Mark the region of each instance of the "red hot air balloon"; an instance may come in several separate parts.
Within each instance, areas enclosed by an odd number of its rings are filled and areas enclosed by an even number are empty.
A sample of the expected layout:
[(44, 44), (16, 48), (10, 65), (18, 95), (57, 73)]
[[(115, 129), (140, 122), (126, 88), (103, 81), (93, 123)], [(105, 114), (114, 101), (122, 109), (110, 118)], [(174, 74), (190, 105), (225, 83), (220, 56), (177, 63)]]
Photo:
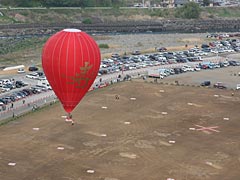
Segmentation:
[(44, 72), (48, 81), (56, 95), (59, 99), (63, 106), (66, 112), (70, 114), (87, 92), (91, 86), (95, 79), (97, 75), (99, 70), (101, 57), (99, 48), (95, 41), (86, 33), (80, 30), (76, 29), (65, 29), (50, 37), (43, 48), (42, 55), (42, 64)]

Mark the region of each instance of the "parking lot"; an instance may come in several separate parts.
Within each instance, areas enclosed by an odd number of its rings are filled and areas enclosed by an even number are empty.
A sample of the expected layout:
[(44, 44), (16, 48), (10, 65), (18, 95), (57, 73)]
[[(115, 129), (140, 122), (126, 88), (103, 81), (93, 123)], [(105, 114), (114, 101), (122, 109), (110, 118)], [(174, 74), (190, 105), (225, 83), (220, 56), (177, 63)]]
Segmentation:
[(184, 73), (176, 75), (173, 75), (161, 80), (158, 81), (160, 82), (164, 82), (175, 83), (175, 81), (178, 81), (180, 85), (181, 84), (190, 85), (194, 85), (199, 86), (202, 82), (206, 81), (210, 81), (211, 82), (211, 86), (212, 88), (214, 84), (218, 82), (221, 82), (225, 84), (228, 89), (232, 89), (235, 90), (237, 84), (240, 84), (240, 77), (238, 74), (240, 71), (240, 67), (238, 66), (229, 66), (231, 67), (222, 68), (211, 70), (203, 70), (198, 72), (194, 72)]
[[(232, 39), (215, 41), (210, 42), (209, 45), (203, 43), (201, 47), (190, 48), (183, 51), (167, 51), (167, 48), (155, 48), (159, 52), (148, 54), (141, 54), (141, 51), (136, 50), (129, 56), (125, 55), (121, 57), (118, 53), (113, 53), (111, 58), (101, 60), (100, 70), (97, 77), (91, 89), (96, 89), (132, 76), (138, 77), (141, 76), (148, 76), (150, 72), (156, 74), (156, 72), (163, 82), (171, 82), (173, 83), (177, 81), (180, 83), (185, 84), (199, 85), (205, 81), (210, 81), (212, 86), (216, 83), (222, 83), (225, 88), (235, 89), (239, 83), (239, 70), (238, 68), (240, 64), (239, 55), (240, 40), (237, 38)], [(17, 71), (19, 75), (8, 75), (0, 79), (0, 86), (2, 94), (0, 96), (0, 111), (5, 111), (9, 109), (13, 110), (19, 103), (15, 102), (24, 99), (24, 102), (28, 96), (33, 95), (31, 99), (37, 100), (42, 98), (42, 95), (38, 96), (39, 93), (43, 93), (47, 91), (52, 91), (42, 71), (35, 71), (39, 69), (33, 65), (27, 70), (35, 72), (27, 72), (22, 68)], [(192, 82), (192, 75), (197, 76)], [(232, 76), (231, 81), (229, 81), (229, 76)], [(212, 73), (205, 73), (210, 70)], [(10, 113), (8, 113), (8, 117), (10, 117)]]

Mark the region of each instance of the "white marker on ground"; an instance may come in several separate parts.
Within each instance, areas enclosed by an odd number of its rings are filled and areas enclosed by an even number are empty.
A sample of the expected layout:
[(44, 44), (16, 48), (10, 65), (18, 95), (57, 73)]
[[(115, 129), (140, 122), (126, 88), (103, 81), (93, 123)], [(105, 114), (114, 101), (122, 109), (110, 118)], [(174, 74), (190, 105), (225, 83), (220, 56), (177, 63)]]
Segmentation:
[(230, 119), (228, 118), (224, 118), (222, 119), (228, 121)]
[(11, 166), (15, 166), (17, 164), (14, 162), (9, 162), (8, 165)]
[(134, 100), (133, 101), (137, 99), (135, 98), (130, 98), (130, 100)]
[(169, 113), (165, 112), (162, 112), (162, 115), (167, 115)]
[(171, 140), (168, 142), (171, 144), (175, 144), (175, 141)]
[(58, 150), (64, 150), (64, 147), (57, 147)]
[(40, 128), (33, 128), (34, 131), (39, 131)]
[(96, 171), (90, 169), (86, 171), (88, 172), (86, 173), (92, 174)]
[(132, 123), (130, 122), (126, 122), (128, 121), (124, 122), (124, 124), (128, 125)]
[(107, 109), (107, 107), (106, 106), (102, 106), (102, 109)]

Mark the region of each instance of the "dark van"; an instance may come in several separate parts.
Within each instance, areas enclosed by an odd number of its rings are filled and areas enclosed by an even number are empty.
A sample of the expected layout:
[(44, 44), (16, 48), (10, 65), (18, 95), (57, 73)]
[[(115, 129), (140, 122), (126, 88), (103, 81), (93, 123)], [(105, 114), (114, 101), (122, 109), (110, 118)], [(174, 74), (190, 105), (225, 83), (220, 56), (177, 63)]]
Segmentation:
[(30, 66), (28, 70), (31, 71), (38, 71), (38, 68), (34, 66)]
[(210, 86), (211, 84), (211, 82), (209, 81), (205, 81), (201, 83), (201, 86)]

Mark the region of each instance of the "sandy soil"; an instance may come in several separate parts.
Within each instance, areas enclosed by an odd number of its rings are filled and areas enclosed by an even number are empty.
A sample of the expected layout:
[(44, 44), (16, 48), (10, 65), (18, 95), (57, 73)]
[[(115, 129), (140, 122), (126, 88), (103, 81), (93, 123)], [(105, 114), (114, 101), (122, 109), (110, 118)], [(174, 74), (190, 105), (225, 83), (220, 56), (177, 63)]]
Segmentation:
[[(106, 88), (97, 90), (88, 94), (74, 111), (73, 116), (76, 121), (76, 125), (67, 124), (61, 116), (65, 115), (60, 104), (32, 113), (6, 125), (0, 127), (0, 179), (7, 180), (98, 180), (155, 180), (171, 178), (178, 180), (239, 180), (240, 150), (239, 122), (240, 112), (240, 93), (236, 92), (234, 96), (230, 96), (232, 91), (201, 88), (199, 87), (167, 85), (147, 83), (140, 79), (113, 85)], [(120, 100), (115, 99), (116, 94), (120, 94)], [(200, 127), (213, 127), (211, 130)]]

